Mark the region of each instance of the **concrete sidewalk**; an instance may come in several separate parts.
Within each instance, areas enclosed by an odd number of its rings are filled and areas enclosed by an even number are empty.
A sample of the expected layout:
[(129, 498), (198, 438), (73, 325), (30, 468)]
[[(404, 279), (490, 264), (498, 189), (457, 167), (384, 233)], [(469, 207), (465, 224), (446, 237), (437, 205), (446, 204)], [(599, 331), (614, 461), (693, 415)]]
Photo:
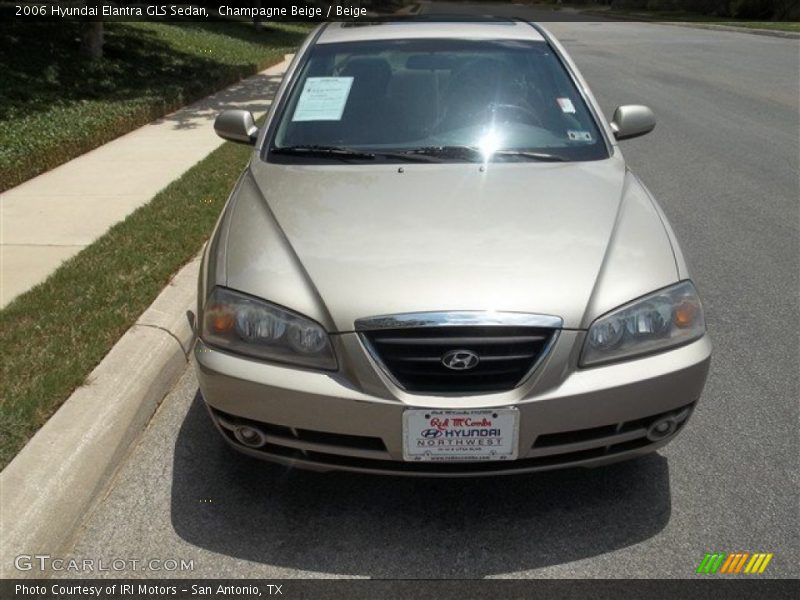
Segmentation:
[(235, 108), (248, 109), (257, 117), (267, 111), (291, 57), (287, 55), (286, 60), (258, 74), (112, 141), (3, 193), (0, 197), (0, 308), (47, 278), (63, 262), (100, 237), (113, 225), (150, 200), (162, 189), (223, 143), (213, 132), (213, 120), (222, 109)]

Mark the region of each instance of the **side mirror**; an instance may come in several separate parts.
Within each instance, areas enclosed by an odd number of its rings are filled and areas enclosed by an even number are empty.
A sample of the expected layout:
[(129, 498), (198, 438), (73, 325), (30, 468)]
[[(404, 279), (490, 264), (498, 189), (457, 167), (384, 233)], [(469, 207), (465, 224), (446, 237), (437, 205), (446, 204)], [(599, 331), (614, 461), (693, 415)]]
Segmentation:
[(253, 115), (249, 111), (239, 110), (225, 110), (216, 117), (214, 124), (214, 129), (218, 136), (226, 140), (239, 143), (255, 145), (257, 139), (259, 130), (255, 123)]
[(616, 139), (621, 140), (628, 139), (644, 135), (650, 132), (655, 128), (656, 122), (655, 117), (651, 109), (645, 106), (639, 105), (627, 105), (621, 106), (616, 109), (610, 125)]

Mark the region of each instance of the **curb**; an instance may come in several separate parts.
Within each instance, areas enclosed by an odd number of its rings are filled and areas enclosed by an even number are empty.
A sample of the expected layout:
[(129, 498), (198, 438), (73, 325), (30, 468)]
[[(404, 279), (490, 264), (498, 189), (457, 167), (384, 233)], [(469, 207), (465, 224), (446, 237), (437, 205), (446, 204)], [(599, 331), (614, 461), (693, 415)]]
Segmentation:
[(197, 277), (201, 258), (199, 253), (174, 276), (167, 286), (92, 372), (84, 385), (76, 390), (0, 474), (0, 530), (3, 536), (0, 551), (0, 578), (30, 578), (44, 575), (39, 570), (19, 571), (14, 566), (14, 558), (20, 554), (59, 557), (97, 498), (107, 485), (163, 399), (186, 368), (193, 336), (186, 313), (195, 303)]
[(711, 24), (699, 23), (671, 22), (662, 22), (662, 24), (674, 26), (691, 27), (691, 28), (731, 32), (787, 39), (800, 40), (800, 33), (785, 31), (761, 29)]
[(611, 21), (632, 21), (651, 24), (656, 24), (672, 26), (740, 33), (787, 39), (793, 39), (800, 40), (800, 33), (786, 31), (740, 27), (709, 23), (682, 21), (666, 21), (647, 18), (640, 16), (617, 14), (612, 14), (602, 11), (582, 10), (580, 14), (605, 18)]

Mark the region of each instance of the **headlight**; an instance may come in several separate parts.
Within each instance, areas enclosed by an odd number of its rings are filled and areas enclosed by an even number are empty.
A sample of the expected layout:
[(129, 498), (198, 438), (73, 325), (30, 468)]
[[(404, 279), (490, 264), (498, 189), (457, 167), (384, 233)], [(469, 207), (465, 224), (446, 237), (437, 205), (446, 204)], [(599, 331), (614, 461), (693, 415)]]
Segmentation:
[(212, 292), (205, 306), (201, 331), (201, 337), (205, 343), (229, 351), (259, 358), (322, 369), (335, 370), (337, 365), (328, 335), (320, 325), (311, 320), (261, 300), (228, 289), (217, 287)]
[(697, 292), (691, 282), (685, 281), (635, 301), (597, 319), (590, 327), (582, 354), (581, 365), (586, 366), (633, 357), (638, 355), (656, 352), (690, 342), (703, 336), (706, 331), (702, 307)]

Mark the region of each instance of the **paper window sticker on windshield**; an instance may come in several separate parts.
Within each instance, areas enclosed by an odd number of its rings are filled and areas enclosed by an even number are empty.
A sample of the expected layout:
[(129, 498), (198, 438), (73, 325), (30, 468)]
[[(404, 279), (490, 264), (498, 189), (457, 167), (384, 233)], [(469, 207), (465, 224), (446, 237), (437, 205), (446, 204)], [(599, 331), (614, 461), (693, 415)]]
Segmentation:
[(291, 121), (337, 121), (341, 120), (353, 82), (353, 77), (310, 77), (306, 80)]
[(567, 130), (568, 138), (572, 141), (579, 141), (592, 142), (592, 135), (589, 131), (573, 130)]
[(563, 113), (572, 114), (576, 113), (576, 110), (570, 98), (556, 98), (557, 102)]

